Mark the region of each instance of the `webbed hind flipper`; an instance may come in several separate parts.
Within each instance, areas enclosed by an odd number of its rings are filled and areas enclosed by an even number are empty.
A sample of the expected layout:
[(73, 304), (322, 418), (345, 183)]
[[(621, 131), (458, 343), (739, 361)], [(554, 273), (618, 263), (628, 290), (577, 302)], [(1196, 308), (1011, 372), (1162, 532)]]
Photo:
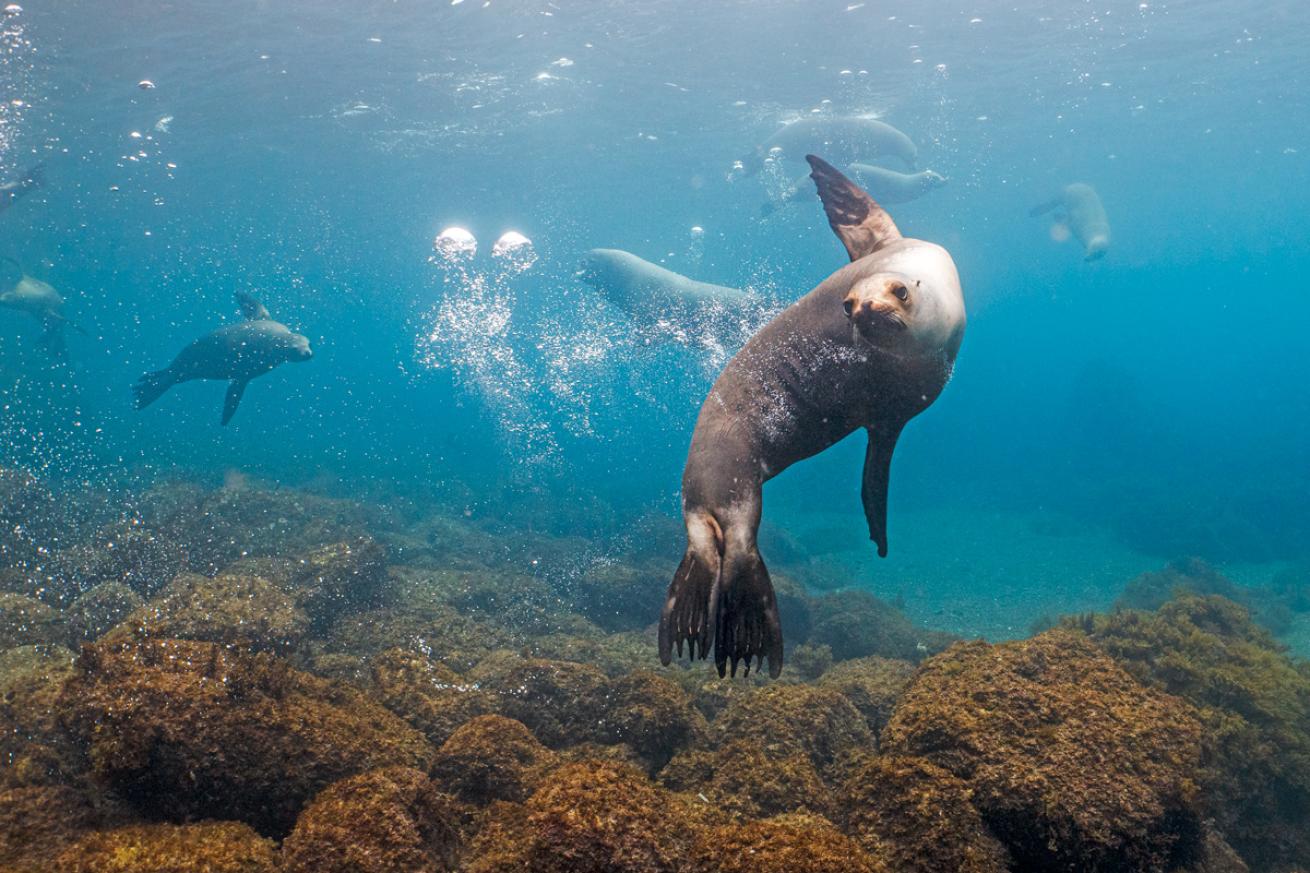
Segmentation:
[(225, 398), (221, 422), (222, 425), (227, 425), (237, 410), (249, 380), (233, 380), (229, 385)]
[(713, 637), (713, 616), (717, 610), (713, 599), (716, 595), (720, 563), (715, 553), (713, 565), (689, 546), (669, 586), (659, 625), (658, 640), (660, 662), (666, 666), (671, 663), (675, 649), (678, 657), (682, 656), (684, 642), (688, 644), (688, 655), (693, 660), (706, 657)]
[(783, 641), (775, 594), (767, 569), (757, 552), (739, 556), (729, 564), (725, 561), (724, 578), (720, 586), (714, 643), (716, 668), (722, 678), (728, 670), (734, 678), (739, 663), (745, 661), (745, 675), (749, 675), (753, 660), (757, 666), (767, 660), (771, 678), (778, 678), (783, 665)]

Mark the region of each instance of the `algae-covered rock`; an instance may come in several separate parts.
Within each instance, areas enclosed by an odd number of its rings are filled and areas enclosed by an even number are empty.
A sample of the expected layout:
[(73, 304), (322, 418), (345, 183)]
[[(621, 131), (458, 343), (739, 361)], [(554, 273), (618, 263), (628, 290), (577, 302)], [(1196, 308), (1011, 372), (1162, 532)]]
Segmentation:
[(876, 739), (869, 729), (864, 716), (839, 692), (814, 686), (775, 684), (735, 698), (711, 725), (711, 739), (718, 743), (745, 737), (754, 738), (771, 754), (801, 753), (808, 756), (816, 769), (828, 778), (838, 776), (847, 758), (876, 749)]
[(493, 651), (509, 645), (511, 641), (499, 627), (461, 615), (447, 604), (427, 603), (349, 613), (340, 617), (326, 634), (325, 643), (330, 653), (346, 653), (363, 657), (372, 656), (389, 649), (403, 649), (422, 653), (431, 660), (443, 663), (460, 674), (465, 674)]
[(888, 866), (866, 852), (853, 840), (839, 831), (831, 822), (820, 816), (804, 814), (790, 814), (743, 825), (735, 823), (707, 829), (697, 841), (692, 869), (705, 873), (892, 873), (901, 869)]
[(347, 541), (330, 544), (298, 556), (288, 586), (298, 604), (310, 618), (317, 630), (326, 629), (338, 616), (378, 606), (381, 588), (387, 579), (385, 549), (370, 537), (360, 537)]
[(622, 743), (631, 747), (646, 764), (652, 774), (664, 766), (678, 751), (703, 739), (707, 732), (706, 721), (692, 704), (690, 698), (679, 686), (649, 671), (641, 670), (609, 681), (597, 691), (594, 707), (599, 716), (596, 728), (596, 739), (603, 743)]
[(251, 650), (284, 653), (295, 647), (308, 631), (308, 620), (287, 595), (260, 577), (222, 575), (212, 578), (187, 573), (178, 576), (156, 597), (130, 614), (107, 635), (107, 640), (119, 640), (134, 636), (215, 642)]
[(456, 730), (438, 751), (431, 774), (441, 788), (470, 803), (483, 806), (496, 801), (524, 801), (535, 788), (547, 768), (556, 762), (556, 755), (541, 744), (521, 722), (496, 715), (483, 715), (470, 720)]
[(25, 566), (36, 561), (57, 542), (60, 529), (65, 526), (65, 514), (56, 498), (45, 485), (28, 472), (0, 466), (0, 535), (0, 566)]
[(825, 595), (811, 601), (812, 624), (809, 643), (828, 645), (837, 661), (874, 655), (890, 658), (915, 661), (922, 657), (924, 650), (939, 649), (938, 635), (917, 629), (900, 610), (864, 591), (846, 590)]
[(794, 677), (804, 681), (815, 681), (833, 666), (834, 659), (831, 647), (826, 644), (803, 643), (791, 649), (787, 656), (787, 664)]
[(50, 572), (57, 588), (74, 596), (104, 583), (115, 582), (127, 586), (144, 598), (149, 598), (187, 567), (187, 553), (167, 535), (134, 519), (128, 519), (100, 528), (89, 541), (61, 550), (49, 562)]
[(65, 618), (61, 612), (36, 599), (13, 593), (0, 593), (0, 650), (19, 646), (61, 644), (67, 641), (68, 632)]
[(0, 763), (0, 788), (54, 785), (72, 780), (81, 771), (79, 751), (58, 727), (55, 705), (63, 684), (73, 673), (73, 652), (59, 646), (23, 646), (0, 653)]
[(601, 762), (580, 762), (561, 766), (523, 805), (499, 803), (470, 847), (464, 873), (678, 873), (694, 869), (690, 861), (698, 830), (697, 818), (685, 801), (654, 786), (637, 769)]
[(60, 853), (50, 868), (53, 873), (183, 873), (187, 871), (204, 871), (208, 873), (276, 873), (279, 867), (276, 843), (260, 836), (246, 825), (234, 822), (201, 822), (182, 825), (160, 824), (137, 825), (89, 834)]
[(410, 768), (387, 768), (350, 777), (328, 787), (302, 812), (294, 828), (281, 845), (284, 873), (436, 873), (453, 869), (460, 843), (461, 812), (450, 797), (440, 792), (426, 775)]
[(85, 796), (65, 785), (20, 787), (0, 792), (0, 868), (9, 871), (37, 871), (48, 869), (50, 860), (62, 848), (75, 840), (86, 831), (100, 823), (100, 816)]
[(899, 757), (872, 757), (852, 775), (837, 796), (847, 829), (863, 847), (897, 873), (936, 873), (949, 870), (955, 873), (1005, 873), (1010, 869), (1009, 858), (1004, 848), (989, 831), (971, 802), (972, 792), (964, 781), (923, 759)]
[(372, 678), (377, 697), (386, 707), (423, 733), (434, 746), (445, 743), (459, 727), (475, 717), (495, 713), (499, 704), (498, 698), (450, 669), (427, 658), (421, 654), (401, 649), (390, 649), (374, 657), (371, 662)]
[(65, 611), (68, 621), (70, 636), (74, 643), (94, 641), (125, 619), (130, 614), (144, 605), (144, 600), (130, 587), (120, 582), (112, 581), (102, 583), (84, 592), (73, 600)]
[(550, 748), (559, 748), (596, 739), (598, 723), (602, 715), (600, 710), (601, 692), (606, 686), (606, 676), (594, 666), (563, 661), (525, 660), (485, 682), (486, 687), (498, 696), (502, 713), (524, 723), (541, 742)]
[(243, 820), (265, 834), (279, 836), (289, 830), (301, 808), (326, 785), (356, 773), (389, 766), (427, 767), (434, 751), (419, 734), (356, 690), (296, 671), (273, 656), (243, 654), (214, 644), (171, 639), (84, 646), (75, 676), (66, 683), (57, 705), (63, 725), (87, 748), (97, 775), (145, 814), (166, 819), (213, 818)]
[(671, 790), (702, 797), (719, 809), (751, 819), (801, 811), (828, 815), (833, 809), (832, 794), (808, 755), (799, 751), (766, 750), (754, 739), (737, 738), (711, 748), (692, 748), (677, 755), (659, 774), (660, 783)]
[(837, 663), (820, 677), (818, 685), (841, 692), (864, 716), (871, 731), (877, 736), (886, 724), (896, 703), (914, 673), (914, 665), (909, 662), (870, 656)]
[(1257, 869), (1273, 869), (1310, 860), (1310, 668), (1289, 658), (1267, 633), (1253, 622), (1246, 609), (1222, 597), (1181, 596), (1152, 613), (1127, 611), (1068, 622), (1088, 631), (1094, 640), (1140, 680), (1196, 704), (1205, 727), (1206, 764), (1202, 776), (1202, 797), (1219, 830), (1248, 863)]
[(968, 783), (976, 808), (1021, 869), (1167, 870), (1188, 862), (1199, 846), (1200, 820), (1196, 786), (1201, 753), (1201, 728), (1190, 705), (1143, 686), (1080, 634), (1056, 630), (1026, 641), (996, 645), (979, 642), (958, 644), (924, 664), (904, 693), (881, 737), (884, 754), (923, 757)]

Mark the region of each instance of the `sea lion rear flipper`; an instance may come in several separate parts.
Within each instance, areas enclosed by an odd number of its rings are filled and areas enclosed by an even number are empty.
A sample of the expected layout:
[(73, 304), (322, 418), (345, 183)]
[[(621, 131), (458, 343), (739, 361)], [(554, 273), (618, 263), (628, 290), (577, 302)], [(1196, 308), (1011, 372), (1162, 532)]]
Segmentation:
[(901, 233), (888, 213), (867, 193), (830, 164), (813, 155), (807, 155), (806, 159), (812, 168), (811, 177), (815, 183), (831, 227), (846, 248), (852, 262), (867, 255), (887, 242), (901, 238)]
[(758, 552), (725, 556), (723, 577), (718, 598), (714, 643), (716, 667), (721, 677), (729, 670), (734, 678), (739, 662), (745, 661), (745, 674), (749, 676), (753, 659), (758, 667), (767, 659), (771, 678), (778, 678), (783, 665), (783, 640), (774, 590), (767, 570)]
[(244, 317), (249, 320), (270, 319), (269, 311), (252, 295), (243, 291), (236, 291), (235, 296)]
[(887, 512), (890, 466), (893, 453), (902, 427), (898, 425), (893, 428), (870, 428), (862, 481), (862, 499), (871, 539), (876, 545), (879, 557), (886, 557), (888, 549), (887, 536)]
[(718, 561), (712, 567), (689, 546), (670, 584), (659, 624), (658, 635), (659, 656), (662, 664), (666, 666), (671, 662), (675, 648), (681, 658), (684, 642), (688, 643), (690, 659), (706, 658), (711, 641), (719, 572)]
[(222, 425), (227, 425), (237, 410), (248, 382), (247, 380), (234, 379), (229, 385), (226, 395), (221, 421)]

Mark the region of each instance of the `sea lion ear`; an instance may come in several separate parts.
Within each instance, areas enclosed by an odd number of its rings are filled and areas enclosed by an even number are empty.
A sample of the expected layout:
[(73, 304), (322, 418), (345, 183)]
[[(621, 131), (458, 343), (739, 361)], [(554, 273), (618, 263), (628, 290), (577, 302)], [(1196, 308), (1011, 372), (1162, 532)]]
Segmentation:
[(236, 291), (235, 296), (244, 317), (249, 320), (269, 319), (270, 315), (265, 307), (249, 293), (242, 291)]
[(815, 182), (831, 227), (846, 248), (852, 262), (871, 253), (886, 243), (902, 237), (892, 218), (869, 194), (851, 181), (833, 166), (812, 154), (805, 157), (812, 169), (811, 177)]

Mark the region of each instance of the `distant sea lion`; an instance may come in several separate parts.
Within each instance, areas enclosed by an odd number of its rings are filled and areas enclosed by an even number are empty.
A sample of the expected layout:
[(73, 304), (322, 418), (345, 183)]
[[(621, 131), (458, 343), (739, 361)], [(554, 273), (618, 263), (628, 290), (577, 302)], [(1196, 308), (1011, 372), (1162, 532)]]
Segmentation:
[(739, 289), (697, 281), (654, 264), (628, 252), (616, 249), (599, 248), (590, 250), (585, 256), (577, 275), (604, 295), (606, 299), (630, 314), (641, 318), (688, 317), (710, 304), (730, 308), (751, 302), (752, 296)]
[(821, 452), (861, 427), (869, 433), (861, 493), (869, 530), (880, 556), (887, 553), (887, 494), (892, 453), (904, 425), (933, 402), (950, 377), (965, 327), (965, 310), (956, 268), (948, 252), (935, 244), (903, 237), (889, 215), (866, 193), (823, 160), (807, 157), (830, 224), (852, 260), (761, 329), (726, 366), (700, 410), (683, 476), (683, 510), (689, 545), (668, 590), (659, 626), (659, 655), (665, 665), (689, 643), (691, 658), (706, 657), (712, 641), (718, 671), (768, 659), (771, 676), (779, 675), (783, 658), (782, 635), (772, 583), (757, 548), (762, 484), (795, 462)]
[[(937, 188), (947, 185), (947, 178), (931, 170), (923, 170), (916, 173), (908, 174), (869, 164), (856, 162), (846, 168), (880, 204), (900, 204), (910, 202)], [(803, 199), (809, 192), (809, 175), (799, 178), (778, 200), (767, 202), (761, 209), (761, 214), (767, 216), (783, 206)]]
[(249, 381), (272, 370), (283, 363), (308, 361), (313, 355), (307, 337), (293, 332), (282, 323), (272, 320), (267, 310), (252, 295), (238, 291), (235, 296), (246, 320), (220, 328), (193, 342), (181, 351), (166, 369), (145, 373), (133, 388), (137, 409), (145, 408), (176, 384), (199, 379), (231, 381), (224, 402), (221, 424), (226, 425), (235, 413)]
[(746, 175), (754, 175), (763, 165), (764, 158), (774, 149), (779, 149), (784, 155), (796, 160), (809, 153), (822, 151), (838, 164), (844, 166), (859, 161), (867, 161), (889, 155), (899, 157), (911, 171), (917, 169), (918, 150), (912, 140), (899, 129), (879, 120), (855, 116), (808, 116), (785, 125), (741, 161)]
[(1110, 244), (1110, 229), (1107, 215), (1097, 192), (1090, 185), (1081, 182), (1068, 185), (1052, 200), (1037, 205), (1029, 213), (1035, 217), (1054, 211), (1056, 224), (1067, 224), (1072, 233), (1084, 247), (1086, 261), (1093, 261), (1105, 256)]
[[(44, 331), (39, 342), (53, 357), (62, 358), (66, 353), (64, 327), (71, 327), (85, 335), (85, 330), (71, 321), (63, 314), (64, 298), (49, 284), (22, 273), (21, 277), (13, 288), (0, 294), (0, 306), (28, 314), (42, 323)], [(5, 257), (8, 262), (18, 265), (16, 261)]]
[(0, 184), (0, 213), (4, 212), (19, 199), (44, 185), (44, 165), (38, 164), (27, 171), (23, 177)]

